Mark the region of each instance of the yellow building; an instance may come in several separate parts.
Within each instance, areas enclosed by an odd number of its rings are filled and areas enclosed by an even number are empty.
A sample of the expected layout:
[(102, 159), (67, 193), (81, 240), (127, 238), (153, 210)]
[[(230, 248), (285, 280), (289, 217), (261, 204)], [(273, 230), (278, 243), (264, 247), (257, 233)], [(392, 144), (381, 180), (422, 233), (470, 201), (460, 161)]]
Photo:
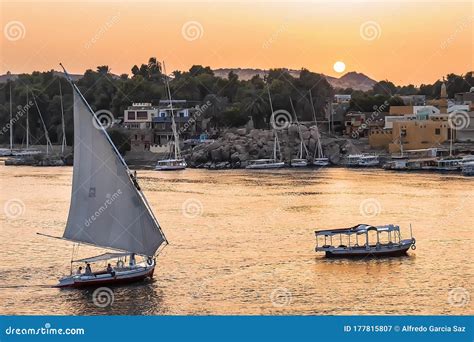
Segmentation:
[(392, 133), (393, 141), (388, 146), (389, 152), (393, 153), (396, 152), (400, 152), (400, 136), (403, 145), (403, 149), (406, 150), (422, 149), (436, 147), (440, 145), (449, 139), (449, 125), (447, 121), (443, 121), (425, 120), (421, 121), (415, 120), (417, 121), (407, 121), (395, 122), (393, 126)]
[[(438, 103), (440, 114), (433, 114), (418, 112), (413, 114), (414, 106), (394, 106), (390, 107), (390, 115), (394, 116), (401, 115), (406, 117), (399, 120), (390, 121), (392, 128), (388, 128), (371, 127), (369, 134), (369, 143), (372, 148), (384, 148), (393, 153), (400, 152), (400, 145), (402, 144), (404, 150), (412, 150), (425, 149), (439, 146), (450, 139), (450, 134), (456, 133), (451, 130), (448, 122), (449, 116), (447, 113), (448, 104), (446, 86), (443, 82), (441, 89), (440, 99)], [(411, 119), (407, 116), (412, 115)]]
[(402, 116), (405, 115), (410, 115), (414, 113), (414, 108), (413, 106), (409, 106), (403, 105), (405, 106), (390, 106), (389, 111), (389, 115), (393, 116), (398, 115)]
[(370, 127), (368, 139), (369, 143), (372, 148), (379, 149), (388, 149), (389, 144), (393, 142), (394, 141), (392, 135), (392, 129), (385, 129), (381, 127), (377, 127), (373, 126), (375, 127)]
[(437, 147), (449, 140), (450, 129), (447, 120), (440, 120), (440, 118), (435, 118), (438, 120), (410, 120), (394, 122), (392, 129), (385, 129), (373, 127), (369, 133), (369, 143), (372, 148), (382, 148), (387, 149), (391, 153), (400, 152), (400, 138), (403, 145), (404, 150), (424, 149), (433, 147)]

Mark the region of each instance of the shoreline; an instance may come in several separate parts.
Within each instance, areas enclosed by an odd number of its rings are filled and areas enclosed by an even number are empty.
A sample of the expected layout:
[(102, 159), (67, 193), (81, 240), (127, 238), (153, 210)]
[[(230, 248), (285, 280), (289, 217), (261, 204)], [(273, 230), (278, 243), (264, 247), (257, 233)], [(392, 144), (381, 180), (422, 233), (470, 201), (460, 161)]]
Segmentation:
[[(427, 174), (450, 175), (462, 176), (463, 178), (468, 177), (463, 175), (460, 171), (442, 171), (425, 169), (427, 170), (395, 170), (385, 169), (379, 166), (365, 167), (349, 167), (342, 165), (330, 165), (332, 166), (316, 167), (318, 166), (296, 167), (286, 166), (281, 168), (271, 169), (248, 169), (244, 167), (224, 168), (189, 167), (186, 169), (195, 170), (201, 170), (213, 172), (216, 171), (241, 171), (245, 170), (251, 173), (270, 173), (286, 171), (304, 172), (311, 171), (317, 172), (326, 169), (348, 169), (356, 171), (383, 171), (393, 173), (398, 173), (403, 174), (407, 173), (412, 174)], [(129, 164), (130, 170), (139, 171), (155, 171), (167, 174), (178, 174), (186, 170), (164, 171), (158, 171), (154, 169), (154, 165), (148, 166)], [(55, 168), (68, 167), (72, 168), (72, 165), (56, 165), (58, 166), (48, 165), (43, 166), (35, 165), (5, 165), (4, 160), (5, 162), (6, 157), (0, 157), (0, 166), (13, 167), (23, 167), (46, 168)]]

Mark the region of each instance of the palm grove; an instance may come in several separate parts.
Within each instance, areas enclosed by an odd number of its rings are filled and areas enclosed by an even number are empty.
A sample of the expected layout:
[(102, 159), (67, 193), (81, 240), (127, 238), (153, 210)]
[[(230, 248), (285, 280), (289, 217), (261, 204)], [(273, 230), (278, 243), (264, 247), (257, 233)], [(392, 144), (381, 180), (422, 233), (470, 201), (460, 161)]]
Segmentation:
[[(243, 126), (251, 117), (256, 128), (267, 128), (271, 113), (266, 86), (268, 83), (272, 96), (273, 108), (291, 111), (290, 98), (292, 99), (299, 120), (304, 121), (312, 120), (311, 102), (308, 95), (311, 91), (316, 113), (321, 116), (327, 103), (334, 93), (352, 94), (350, 109), (364, 111), (372, 111), (375, 106), (381, 106), (386, 100), (391, 105), (403, 104), (401, 99), (393, 94), (409, 95), (414, 94), (423, 94), (430, 98), (438, 97), (441, 81), (418, 87), (411, 85), (399, 87), (388, 81), (378, 82), (371, 91), (363, 92), (350, 89), (333, 89), (322, 75), (302, 69), (298, 78), (293, 77), (284, 69), (271, 69), (265, 77), (257, 75), (249, 80), (239, 80), (235, 73), (230, 72), (226, 79), (215, 76), (211, 68), (195, 65), (185, 72), (174, 71), (170, 81), (172, 97), (197, 103), (210, 103), (203, 115), (210, 120), (210, 125), (216, 129)], [(70, 145), (73, 135), (72, 102), (72, 90), (65, 78), (52, 71), (20, 75), (15, 79), (1, 84), (0, 123), (0, 144), (7, 144), (9, 140), (8, 126), (10, 118), (10, 87), (12, 91), (12, 103), (14, 122), (14, 144), (24, 144), (26, 136), (26, 116), (23, 111), (27, 103), (27, 91), (29, 95), (30, 106), (29, 110), (30, 144), (45, 144), (43, 128), (38, 115), (36, 106), (32, 104), (32, 93), (45, 122), (52, 143), (59, 143), (62, 138), (61, 113), (61, 101), (58, 82), (61, 82), (66, 129), (66, 137)], [(162, 99), (166, 99), (163, 68), (156, 58), (150, 58), (148, 63), (132, 67), (130, 76), (126, 74), (118, 76), (111, 74), (108, 66), (99, 66), (96, 71), (88, 70), (76, 83), (91, 106), (93, 110), (110, 110), (117, 119), (132, 102), (150, 102), (156, 104)], [(463, 76), (453, 74), (447, 75), (447, 88), (450, 98), (457, 92), (469, 91), (470, 85), (474, 84), (472, 71)], [(114, 131), (114, 139), (126, 140), (122, 133)]]

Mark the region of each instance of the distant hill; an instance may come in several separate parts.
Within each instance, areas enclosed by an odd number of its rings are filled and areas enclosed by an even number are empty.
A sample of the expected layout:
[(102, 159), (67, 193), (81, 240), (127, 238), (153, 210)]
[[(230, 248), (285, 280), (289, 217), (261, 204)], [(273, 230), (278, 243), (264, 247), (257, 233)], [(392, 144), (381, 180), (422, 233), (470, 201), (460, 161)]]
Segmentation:
[[(351, 88), (355, 90), (367, 91), (372, 89), (372, 88), (377, 82), (362, 73), (352, 72), (348, 72), (339, 78), (323, 75), (334, 88)], [(227, 78), (230, 71), (232, 71), (238, 75), (240, 80), (248, 80), (257, 75), (263, 76), (267, 74), (267, 70), (248, 68), (222, 68), (213, 70), (215, 75), (222, 78)], [(0, 83), (5, 83), (10, 78), (14, 80), (18, 78), (18, 74), (5, 74), (0, 76)], [(294, 77), (299, 77), (300, 71), (288, 69), (288, 72)], [(71, 78), (75, 81), (83, 77), (83, 74), (70, 74)], [(59, 71), (54, 71), (54, 75), (57, 76), (64, 77), (64, 73)], [(116, 74), (111, 77), (120, 78)]]
[(330, 76), (325, 76), (329, 83), (335, 88), (351, 88), (355, 90), (367, 91), (372, 89), (377, 82), (369, 77), (362, 73), (352, 72), (348, 72), (339, 78), (335, 78)]
[[(353, 72), (349, 72), (339, 78), (324, 75), (330, 84), (335, 88), (350, 88), (357, 90), (367, 91), (372, 89), (372, 87), (378, 82), (361, 73)], [(213, 70), (215, 75), (223, 78), (227, 78), (230, 71), (232, 71), (238, 75), (240, 80), (248, 80), (257, 74), (263, 76), (267, 74), (267, 70), (260, 69), (244, 68), (246, 69), (236, 68), (222, 68)], [(289, 69), (288, 72), (294, 77), (299, 77), (300, 70), (293, 70)]]

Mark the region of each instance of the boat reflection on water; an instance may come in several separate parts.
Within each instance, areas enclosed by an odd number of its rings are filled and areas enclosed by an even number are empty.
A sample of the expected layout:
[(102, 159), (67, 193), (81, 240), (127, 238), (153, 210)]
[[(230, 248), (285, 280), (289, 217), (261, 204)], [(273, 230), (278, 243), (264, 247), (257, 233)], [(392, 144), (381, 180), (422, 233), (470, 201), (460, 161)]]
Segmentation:
[(124, 286), (102, 287), (84, 289), (80, 290), (72, 288), (64, 290), (58, 293), (63, 304), (72, 315), (101, 315), (105, 314), (112, 315), (144, 315), (159, 314), (168, 311), (163, 308), (163, 293), (156, 285), (153, 280), (147, 280), (137, 284), (131, 284)]

